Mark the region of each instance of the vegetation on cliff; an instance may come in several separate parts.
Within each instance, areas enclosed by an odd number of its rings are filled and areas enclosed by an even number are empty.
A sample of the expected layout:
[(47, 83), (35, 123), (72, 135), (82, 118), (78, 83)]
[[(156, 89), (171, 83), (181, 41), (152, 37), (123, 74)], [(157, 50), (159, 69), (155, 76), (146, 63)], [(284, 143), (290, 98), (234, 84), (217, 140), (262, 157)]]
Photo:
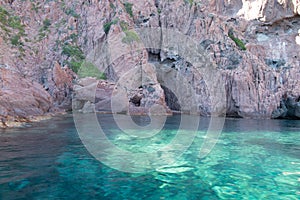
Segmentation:
[(241, 50), (246, 50), (245, 43), (244, 45), (243, 41), (236, 37), (235, 37), (232, 29), (230, 29), (228, 33), (228, 35), (235, 43)]
[(24, 43), (22, 41), (22, 37), (26, 35), (25, 32), (24, 26), (21, 22), (20, 18), (10, 13), (4, 8), (0, 6), (0, 30), (1, 30), (0, 34), (5, 40), (10, 41), (11, 45), (15, 46), (16, 47), (22, 52), (24, 52), (23, 45), (24, 47)]
[(93, 77), (99, 79), (106, 80), (106, 75), (102, 72), (100, 72), (100, 71), (93, 63), (84, 61), (81, 66), (78, 72), (78, 76), (81, 78), (89, 77)]

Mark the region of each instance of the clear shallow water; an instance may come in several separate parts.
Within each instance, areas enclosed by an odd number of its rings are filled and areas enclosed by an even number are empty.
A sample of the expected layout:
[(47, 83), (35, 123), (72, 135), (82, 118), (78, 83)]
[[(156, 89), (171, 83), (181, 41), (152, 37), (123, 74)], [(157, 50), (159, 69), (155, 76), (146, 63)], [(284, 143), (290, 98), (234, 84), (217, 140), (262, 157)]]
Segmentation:
[[(209, 119), (201, 119), (199, 132), (191, 146), (176, 163), (161, 167), (152, 172), (141, 174), (131, 174), (117, 171), (102, 164), (91, 156), (82, 144), (76, 131), (72, 117), (65, 116), (46, 121), (25, 129), (0, 130), (0, 199), (107, 199), (111, 200), (130, 199), (169, 199), (173, 200), (216, 199), (300, 199), (300, 121), (227, 119), (220, 140), (211, 153), (202, 160), (197, 157), (208, 126)], [(117, 146), (132, 151), (153, 151), (171, 141), (176, 134), (180, 120), (180, 116), (175, 116), (168, 119), (164, 130), (158, 135), (149, 139), (136, 139), (122, 133), (113, 122), (111, 115), (98, 115), (99, 120), (108, 134), (108, 138)], [(144, 117), (138, 117), (134, 120), (143, 126), (148, 123), (148, 119)], [(115, 162), (123, 162), (116, 157)]]

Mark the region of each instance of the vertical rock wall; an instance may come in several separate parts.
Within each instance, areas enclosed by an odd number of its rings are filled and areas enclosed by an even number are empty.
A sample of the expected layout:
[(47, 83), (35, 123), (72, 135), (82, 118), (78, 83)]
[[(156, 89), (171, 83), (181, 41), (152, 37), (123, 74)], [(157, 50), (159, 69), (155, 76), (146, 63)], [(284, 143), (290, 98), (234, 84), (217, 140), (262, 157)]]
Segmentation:
[[(282, 106), (282, 101), (286, 95), (297, 98), (300, 94), (299, 71), (300, 58), (299, 37), (300, 24), (299, 15), (300, 4), (298, 0), (287, 1), (283, 0), (275, 0), (271, 1), (261, 0), (250, 1), (246, 0), (231, 0), (195, 1), (176, 0), (172, 1), (152, 0), (135, 1), (131, 0), (99, 1), (88, 1), (78, 0), (62, 2), (56, 1), (28, 1), (0, 1), (2, 15), (0, 34), (0, 63), (2, 67), (28, 81), (37, 84), (47, 92), (40, 92), (46, 99), (51, 96), (48, 104), (49, 110), (70, 109), (73, 90), (73, 83), (77, 76), (69, 68), (76, 72), (84, 60), (90, 61), (102, 72), (106, 72), (106, 77), (116, 85), (126, 72), (141, 64), (150, 66), (146, 73), (150, 77), (148, 83), (141, 87), (134, 81), (141, 81), (136, 77), (131, 77), (130, 88), (126, 91), (128, 104), (137, 113), (145, 112), (144, 108), (148, 108), (155, 104), (166, 106), (165, 94), (160, 84), (164, 84), (160, 77), (169, 68), (176, 65), (177, 73), (193, 80), (192, 85), (197, 92), (198, 111), (203, 115), (209, 115), (211, 110), (210, 95), (202, 78), (203, 74), (197, 74), (192, 65), (187, 62), (173, 51), (163, 46), (157, 49), (143, 49), (139, 52), (132, 52), (133, 44), (138, 44), (134, 28), (148, 27), (165, 28), (176, 30), (194, 39), (204, 49), (212, 62), (223, 76), (225, 88), (227, 93), (223, 100), (227, 102), (227, 114), (234, 117), (272, 117), (272, 113)], [(148, 53), (153, 53), (159, 57), (158, 64), (148, 63)], [(98, 49), (108, 44), (114, 49), (114, 53)], [(163, 82), (175, 82), (181, 81), (173, 77)], [(140, 94), (141, 98), (139, 104), (133, 103)], [(168, 60), (172, 60), (170, 64), (164, 65)], [(1, 85), (0, 92), (5, 91)], [(187, 69), (190, 74), (185, 74)], [(6, 107), (2, 102), (1, 107)]]

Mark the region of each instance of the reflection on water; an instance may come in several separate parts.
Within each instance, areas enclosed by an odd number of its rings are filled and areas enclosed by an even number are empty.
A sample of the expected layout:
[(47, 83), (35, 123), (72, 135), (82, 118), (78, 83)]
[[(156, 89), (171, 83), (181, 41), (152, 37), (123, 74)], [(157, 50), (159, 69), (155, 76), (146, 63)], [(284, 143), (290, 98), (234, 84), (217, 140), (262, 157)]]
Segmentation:
[[(117, 199), (176, 199), (181, 200), (190, 199), (300, 199), (300, 121), (276, 120), (261, 120), (227, 119), (219, 142), (208, 156), (202, 159), (197, 156), (207, 130), (210, 118), (201, 118), (198, 134), (189, 149), (174, 163), (159, 167), (152, 172), (140, 174), (132, 174), (120, 172), (103, 165), (91, 156), (83, 146), (78, 136), (71, 116), (64, 116), (40, 123), (26, 129), (22, 128), (5, 130), (0, 130), (0, 199)], [(108, 137), (114, 145), (129, 151), (155, 151), (172, 141), (180, 124), (180, 115), (169, 117), (164, 128), (161, 133), (146, 139), (133, 138), (123, 133), (115, 124), (111, 115), (99, 115), (98, 118)], [(134, 121), (141, 125), (149, 125), (149, 117), (135, 117)], [(111, 158), (118, 162), (122, 162), (121, 158)]]

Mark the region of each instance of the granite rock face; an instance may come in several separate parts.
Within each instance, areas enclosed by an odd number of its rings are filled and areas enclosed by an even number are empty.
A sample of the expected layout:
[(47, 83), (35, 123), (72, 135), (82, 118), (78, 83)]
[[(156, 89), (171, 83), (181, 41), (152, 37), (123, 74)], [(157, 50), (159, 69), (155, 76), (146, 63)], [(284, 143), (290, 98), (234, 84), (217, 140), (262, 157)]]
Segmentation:
[(49, 92), (53, 99), (54, 105), (55, 108), (63, 110), (71, 110), (71, 100), (73, 89), (73, 80), (76, 76), (76, 74), (71, 70), (67, 67), (63, 67), (63, 68), (57, 63), (55, 63), (52, 74), (48, 78), (48, 82), (46, 90)]
[(4, 127), (7, 126), (7, 122), (14, 121), (19, 121), (24, 122), (31, 121), (32, 117), (36, 117), (44, 115), (50, 112), (52, 108), (52, 98), (44, 89), (41, 85), (35, 82), (30, 81), (25, 78), (20, 76), (19, 74), (3, 68), (0, 68), (0, 127)]
[[(23, 112), (8, 112), (10, 107), (18, 107), (18, 103), (13, 96), (15, 88), (23, 90), (25, 86), (11, 82), (10, 93), (6, 89), (5, 98), (0, 104), (2, 121), (10, 116), (14, 119), (61, 110), (70, 110), (72, 106), (72, 99), (74, 95), (73, 107), (84, 112), (98, 111), (107, 112), (118, 112), (136, 114), (146, 114), (150, 112), (161, 114), (170, 113), (170, 109), (191, 113), (199, 113), (206, 116), (212, 114), (215, 106), (225, 102), (227, 115), (234, 117), (268, 118), (285, 115), (283, 95), (295, 97), (300, 96), (300, 44), (299, 40), (300, 20), (300, 4), (298, 0), (275, 0), (271, 1), (261, 0), (231, 0), (195, 1), (175, 0), (171, 2), (160, 0), (141, 0), (91, 1), (77, 0), (64, 2), (36, 0), (38, 1), (1, 1), (0, 38), (0, 63), (5, 73), (20, 77), (29, 86), (37, 90), (40, 95), (27, 99), (35, 113), (28, 109)], [(210, 74), (200, 70), (182, 51), (186, 49), (186, 43), (178, 40), (176, 45), (168, 43), (176, 31), (193, 40), (201, 54), (201, 66), (205, 68), (211, 65), (214, 72)], [(89, 62), (105, 74), (108, 80), (98, 80), (89, 78), (76, 80), (83, 62)], [(162, 31), (155, 39), (151, 38), (155, 48), (143, 46), (144, 38), (139, 38), (141, 28), (155, 28)], [(212, 89), (217, 85), (223, 86), (225, 93), (213, 94)], [(49, 100), (46, 106), (37, 105), (36, 100), (42, 97)], [(292, 106), (293, 113), (297, 116), (298, 108)], [(163, 30), (169, 30), (173, 33), (164, 33)], [(3, 93), (4, 89), (0, 87), (0, 92)], [(13, 23), (5, 23), (14, 19)], [(202, 59), (205, 53), (206, 60)]]
[[(298, 0), (292, 3), (275, 1), (212, 1), (209, 3), (204, 2), (193, 5), (184, 9), (178, 9), (184, 6), (179, 0), (171, 4), (161, 1), (158, 8), (162, 8), (161, 19), (162, 19), (161, 25), (170, 28), (175, 28), (197, 39), (211, 57), (211, 61), (219, 67), (219, 72), (223, 74), (226, 89), (227, 111), (227, 115), (235, 117), (241, 117), (270, 118), (274, 110), (279, 106), (281, 98), (285, 92), (295, 96), (299, 96), (300, 80), (299, 62), (300, 52), (299, 45), (295, 42), (299, 26), (300, 28), (298, 11), (299, 5)], [(256, 12), (256, 8), (262, 17), (250, 18), (249, 16)], [(173, 16), (171, 12), (176, 12), (178, 16)], [(240, 42), (245, 44), (245, 51), (240, 43)], [(210, 96), (204, 92), (202, 96)], [(248, 4), (259, 5), (258, 7), (252, 6)]]

